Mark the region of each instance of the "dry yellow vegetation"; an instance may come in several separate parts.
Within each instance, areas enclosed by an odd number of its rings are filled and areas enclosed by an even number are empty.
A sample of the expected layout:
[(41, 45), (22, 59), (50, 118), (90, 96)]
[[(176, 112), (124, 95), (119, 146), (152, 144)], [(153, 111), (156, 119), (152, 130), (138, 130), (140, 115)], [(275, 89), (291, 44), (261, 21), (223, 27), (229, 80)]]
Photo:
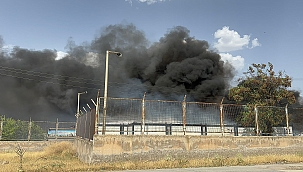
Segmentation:
[[(59, 142), (47, 147), (43, 152), (25, 152), (23, 159), (22, 167), (23, 171), (28, 172), (59, 171), (110, 171), (115, 170), (138, 169), (170, 168), (202, 167), (221, 166), (251, 165), (270, 163), (294, 163), (303, 162), (303, 154), (275, 155), (255, 156), (249, 157), (244, 157), (240, 155), (233, 157), (228, 157), (216, 156), (211, 158), (195, 159), (176, 159), (168, 157), (158, 161), (146, 161), (142, 162), (136, 161), (129, 161), (112, 163), (92, 164), (87, 164), (82, 162), (77, 159), (75, 150), (70, 142)], [(20, 165), (20, 160), (18, 156), (15, 152), (11, 152), (7, 153), (0, 153), (0, 172), (5, 172), (22, 171), (19, 169)]]

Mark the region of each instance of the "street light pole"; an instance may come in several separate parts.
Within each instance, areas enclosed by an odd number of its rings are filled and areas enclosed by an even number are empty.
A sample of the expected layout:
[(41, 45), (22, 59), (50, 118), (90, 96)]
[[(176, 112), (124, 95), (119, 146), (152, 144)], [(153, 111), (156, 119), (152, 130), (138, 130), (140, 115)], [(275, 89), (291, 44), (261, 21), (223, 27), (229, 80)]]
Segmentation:
[(78, 97), (77, 110), (77, 114), (75, 115), (76, 117), (76, 123), (75, 127), (76, 135), (77, 137), (77, 132), (78, 118), (80, 115), (80, 96), (81, 94), (85, 94), (88, 92), (86, 91), (84, 92), (82, 92), (78, 93)]
[(104, 97), (103, 116), (102, 133), (102, 135), (105, 135), (106, 125), (106, 120), (107, 104), (107, 95), (108, 79), (108, 60), (109, 54), (115, 54), (119, 57), (122, 57), (122, 54), (119, 52), (111, 51), (107, 50), (106, 52), (106, 56), (105, 71), (105, 80), (104, 91), (104, 95), (103, 99)]
[(77, 115), (80, 115), (80, 106), (79, 108), (80, 104), (80, 96), (81, 94), (85, 94), (88, 92), (86, 91), (84, 92), (82, 92), (78, 93), (78, 100), (77, 111)]

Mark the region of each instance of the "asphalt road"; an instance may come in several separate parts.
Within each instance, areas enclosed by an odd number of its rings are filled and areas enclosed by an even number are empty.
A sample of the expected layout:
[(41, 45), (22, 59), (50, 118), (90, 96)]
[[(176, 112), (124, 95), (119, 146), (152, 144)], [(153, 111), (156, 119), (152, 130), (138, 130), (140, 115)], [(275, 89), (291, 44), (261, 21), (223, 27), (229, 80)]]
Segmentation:
[(216, 167), (210, 167), (194, 168), (174, 169), (163, 169), (143, 170), (132, 170), (118, 171), (121, 172), (303, 172), (303, 163), (299, 163), (295, 164), (272, 164), (264, 165), (244, 166), (236, 166)]

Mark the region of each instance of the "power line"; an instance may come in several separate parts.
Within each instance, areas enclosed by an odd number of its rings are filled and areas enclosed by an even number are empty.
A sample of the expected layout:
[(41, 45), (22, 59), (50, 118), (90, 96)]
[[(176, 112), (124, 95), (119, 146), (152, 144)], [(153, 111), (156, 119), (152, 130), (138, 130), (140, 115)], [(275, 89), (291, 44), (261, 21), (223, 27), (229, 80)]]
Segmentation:
[[(87, 81), (91, 81), (93, 83), (88, 83), (103, 88), (104, 81), (100, 80), (88, 79), (89, 78), (76, 77), (64, 75), (53, 74), (27, 70), (8, 67), (2, 66), (0, 66), (0, 71), (8, 72), (12, 73), (10, 74), (0, 72), (0, 75), (4, 76), (11, 77), (33, 81), (42, 82), (52, 84), (57, 84), (69, 87), (78, 88), (89, 89), (94, 90), (98, 90), (101, 88), (78, 85), (76, 84), (87, 84)], [(109, 82), (111, 88), (112, 87), (121, 88), (121, 86), (126, 87), (124, 88), (131, 89), (135, 87), (133, 86), (141, 86), (133, 83), (131, 83)], [(172, 88), (168, 94), (185, 94), (182, 92), (176, 91)], [(152, 88), (163, 89), (168, 89), (168, 87), (158, 86), (153, 85)], [(68, 81), (72, 83), (68, 84), (60, 82), (54, 82), (54, 80), (63, 81)], [(142, 83), (143, 85), (143, 90), (149, 90), (149, 88), (148, 87), (144, 87), (144, 83)], [(118, 89), (120, 93), (130, 93), (127, 91), (123, 91)], [(37, 77), (39, 78), (30, 78), (30, 76)], [(66, 80), (65, 78), (69, 78), (71, 80)], [(48, 80), (43, 80), (43, 78), (46, 79), (50, 79)], [(298, 79), (302, 79), (303, 81), (303, 78), (295, 78)], [(186, 90), (187, 93), (190, 90)], [(24, 75), (22, 76), (17, 76), (19, 75)], [(85, 80), (86, 81), (81, 81), (81, 80)]]
[(100, 80), (95, 80), (87, 78), (76, 77), (64, 75), (52, 74), (35, 71), (32, 71), (20, 69), (12, 68), (8, 67), (0, 66), (0, 70), (8, 72), (10, 72), (25, 75), (33, 76), (48, 79), (53, 79), (66, 78), (66, 77), (70, 79), (75, 79), (70, 81), (72, 81), (82, 83), (86, 83), (82, 81), (80, 80), (84, 80), (94, 82), (105, 82)]
[[(0, 75), (5, 76), (12, 77), (20, 79), (30, 80), (33, 81), (37, 79), (28, 78), (19, 76), (17, 76), (7, 74), (0, 73)], [(60, 83), (60, 85), (68, 86), (73, 87), (81, 88), (92, 89), (97, 89), (95, 88), (89, 87), (79, 86), (68, 84), (66, 84)], [(40, 80), (40, 82), (43, 82), (53, 84), (59, 84), (54, 82), (48, 81)]]

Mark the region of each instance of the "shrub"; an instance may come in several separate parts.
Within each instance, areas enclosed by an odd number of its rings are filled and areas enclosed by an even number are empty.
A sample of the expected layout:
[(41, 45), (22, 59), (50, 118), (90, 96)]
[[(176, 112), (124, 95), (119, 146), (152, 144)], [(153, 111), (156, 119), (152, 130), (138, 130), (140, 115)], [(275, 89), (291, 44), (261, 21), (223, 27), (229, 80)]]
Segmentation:
[(56, 156), (67, 157), (74, 156), (76, 155), (76, 151), (71, 143), (67, 141), (63, 141), (61, 142), (57, 142), (45, 148), (45, 156)]

